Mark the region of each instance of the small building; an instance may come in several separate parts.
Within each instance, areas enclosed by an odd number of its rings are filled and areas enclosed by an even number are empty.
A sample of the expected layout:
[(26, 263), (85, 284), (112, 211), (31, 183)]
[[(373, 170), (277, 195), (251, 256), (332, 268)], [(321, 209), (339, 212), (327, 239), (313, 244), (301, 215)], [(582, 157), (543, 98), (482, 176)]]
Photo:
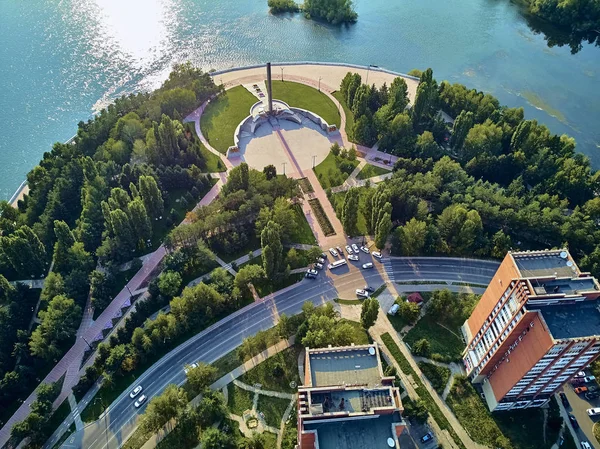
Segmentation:
[(423, 303), (423, 299), (421, 295), (417, 292), (413, 293), (411, 293), (411, 294), (407, 296), (407, 301), (413, 303), (420, 305)]
[(300, 449), (373, 449), (387, 447), (400, 449), (398, 438), (406, 426), (401, 415), (403, 410), (399, 389), (393, 385), (394, 377), (384, 375), (377, 344), (366, 345), (315, 349), (306, 348), (304, 386), (299, 387), (298, 396), (298, 443)]

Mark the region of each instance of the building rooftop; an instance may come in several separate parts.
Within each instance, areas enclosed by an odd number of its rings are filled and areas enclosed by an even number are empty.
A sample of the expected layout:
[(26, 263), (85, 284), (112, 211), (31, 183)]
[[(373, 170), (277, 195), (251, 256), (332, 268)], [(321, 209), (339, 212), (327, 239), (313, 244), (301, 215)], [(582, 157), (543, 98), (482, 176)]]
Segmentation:
[(395, 439), (395, 433), (392, 427), (393, 423), (403, 423), (402, 419), (398, 413), (384, 415), (377, 415), (369, 419), (357, 419), (337, 421), (307, 421), (304, 425), (305, 430), (317, 430), (318, 445), (319, 449), (389, 449), (387, 441), (390, 438)]
[(318, 350), (309, 354), (311, 379), (312, 379), (312, 387), (354, 385), (359, 385), (371, 388), (380, 385), (381, 381), (381, 375), (379, 371), (379, 361), (375, 352), (371, 353), (368, 347), (363, 348), (338, 348)]
[(596, 284), (593, 278), (590, 277), (586, 278), (580, 278), (576, 279), (564, 278), (541, 282), (532, 283), (536, 295), (559, 294), (564, 294), (570, 296), (584, 292), (597, 290)]
[(573, 278), (579, 276), (580, 272), (578, 268), (566, 250), (557, 250), (553, 251), (541, 251), (519, 252), (511, 253), (517, 267), (522, 277), (527, 278), (556, 277), (567, 278)]
[(596, 300), (586, 300), (568, 304), (539, 306), (532, 305), (530, 301), (526, 309), (534, 311), (538, 310), (541, 314), (549, 329), (552, 335), (556, 339), (563, 339), (587, 337), (591, 336), (600, 335), (600, 301)]

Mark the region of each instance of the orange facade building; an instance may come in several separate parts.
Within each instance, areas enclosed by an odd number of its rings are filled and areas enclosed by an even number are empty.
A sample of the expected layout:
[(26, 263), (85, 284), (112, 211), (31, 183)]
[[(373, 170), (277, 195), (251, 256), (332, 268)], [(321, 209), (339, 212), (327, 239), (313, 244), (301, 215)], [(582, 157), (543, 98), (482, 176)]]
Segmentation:
[(589, 274), (581, 272), (567, 250), (508, 252), (481, 299), (462, 329), (467, 346), (463, 354), (464, 366), (473, 383), (480, 386), (490, 411), (543, 406), (561, 386), (593, 361), (600, 352), (600, 287), (596, 279)]

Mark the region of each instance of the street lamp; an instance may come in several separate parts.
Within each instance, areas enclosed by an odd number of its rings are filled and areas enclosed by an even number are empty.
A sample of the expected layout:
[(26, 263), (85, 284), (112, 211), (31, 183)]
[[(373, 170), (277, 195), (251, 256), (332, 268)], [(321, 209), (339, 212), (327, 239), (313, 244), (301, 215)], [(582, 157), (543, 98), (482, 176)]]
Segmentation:
[(130, 295), (130, 299), (132, 299), (133, 295), (133, 294), (129, 288), (127, 284), (125, 286), (128, 291)]
[(107, 449), (109, 449), (108, 429), (108, 424), (107, 420), (108, 418), (107, 414), (108, 408), (105, 408), (103, 401), (101, 398), (95, 398), (94, 402), (94, 406), (98, 400), (99, 401), (101, 406), (104, 410), (105, 432), (106, 438), (106, 445)]
[(365, 85), (366, 83), (368, 86), (368, 82), (369, 72), (370, 68), (373, 67), (375, 68), (379, 66), (376, 65), (370, 64), (368, 66), (366, 80)]
[(81, 336), (81, 337), (85, 342), (89, 348), (90, 350), (94, 350), (93, 349), (90, 344), (84, 336)]
[(283, 167), (283, 173), (285, 176), (286, 172), (286, 162), (284, 162), (282, 163)]
[(283, 76), (284, 67), (280, 67), (281, 73), (281, 79), (282, 83), (284, 81)]
[(313, 162), (313, 168), (314, 170), (315, 166), (316, 155), (314, 155), (312, 156)]
[(318, 91), (319, 90), (320, 92), (320, 84), (322, 77), (319, 77)]

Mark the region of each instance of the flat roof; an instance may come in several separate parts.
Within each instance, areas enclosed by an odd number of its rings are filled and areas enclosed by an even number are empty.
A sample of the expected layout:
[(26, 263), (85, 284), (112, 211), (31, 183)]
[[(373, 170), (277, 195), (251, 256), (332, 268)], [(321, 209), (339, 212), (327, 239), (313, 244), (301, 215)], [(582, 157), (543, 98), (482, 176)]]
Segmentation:
[(539, 310), (551, 333), (555, 339), (562, 339), (586, 337), (600, 335), (600, 301), (596, 300), (586, 300), (573, 303), (556, 305), (536, 306), (528, 301), (527, 310)]
[(379, 361), (377, 355), (370, 355), (368, 348), (343, 348), (345, 349), (320, 350), (314, 353), (309, 352), (312, 387), (354, 385), (362, 385), (369, 388), (374, 387), (380, 384), (382, 379), (379, 370)]
[(553, 294), (554, 293), (558, 294), (560, 293), (572, 296), (584, 292), (597, 290), (597, 288), (593, 278), (590, 277), (586, 278), (582, 278), (572, 279), (568, 278), (556, 279), (539, 283), (534, 283), (533, 286), (537, 295)]
[(320, 421), (304, 421), (304, 430), (317, 430), (317, 434), (319, 449), (389, 449), (387, 442), (387, 438), (395, 438), (392, 429), (392, 423), (402, 423), (402, 419), (398, 413), (383, 415), (374, 415), (368, 418), (324, 422)]
[(378, 408), (395, 406), (390, 388), (378, 389), (366, 390), (360, 389), (324, 391), (310, 391), (311, 405), (316, 406), (319, 411), (311, 414), (316, 415), (324, 413), (333, 413), (345, 411), (351, 413), (366, 413), (373, 409)]
[[(511, 253), (513, 258), (522, 277), (527, 278), (534, 278), (550, 276), (573, 278), (579, 276), (579, 270), (577, 266), (570, 257), (565, 249), (555, 251), (526, 252), (516, 253)], [(561, 257), (561, 254), (566, 255), (566, 257)]]

